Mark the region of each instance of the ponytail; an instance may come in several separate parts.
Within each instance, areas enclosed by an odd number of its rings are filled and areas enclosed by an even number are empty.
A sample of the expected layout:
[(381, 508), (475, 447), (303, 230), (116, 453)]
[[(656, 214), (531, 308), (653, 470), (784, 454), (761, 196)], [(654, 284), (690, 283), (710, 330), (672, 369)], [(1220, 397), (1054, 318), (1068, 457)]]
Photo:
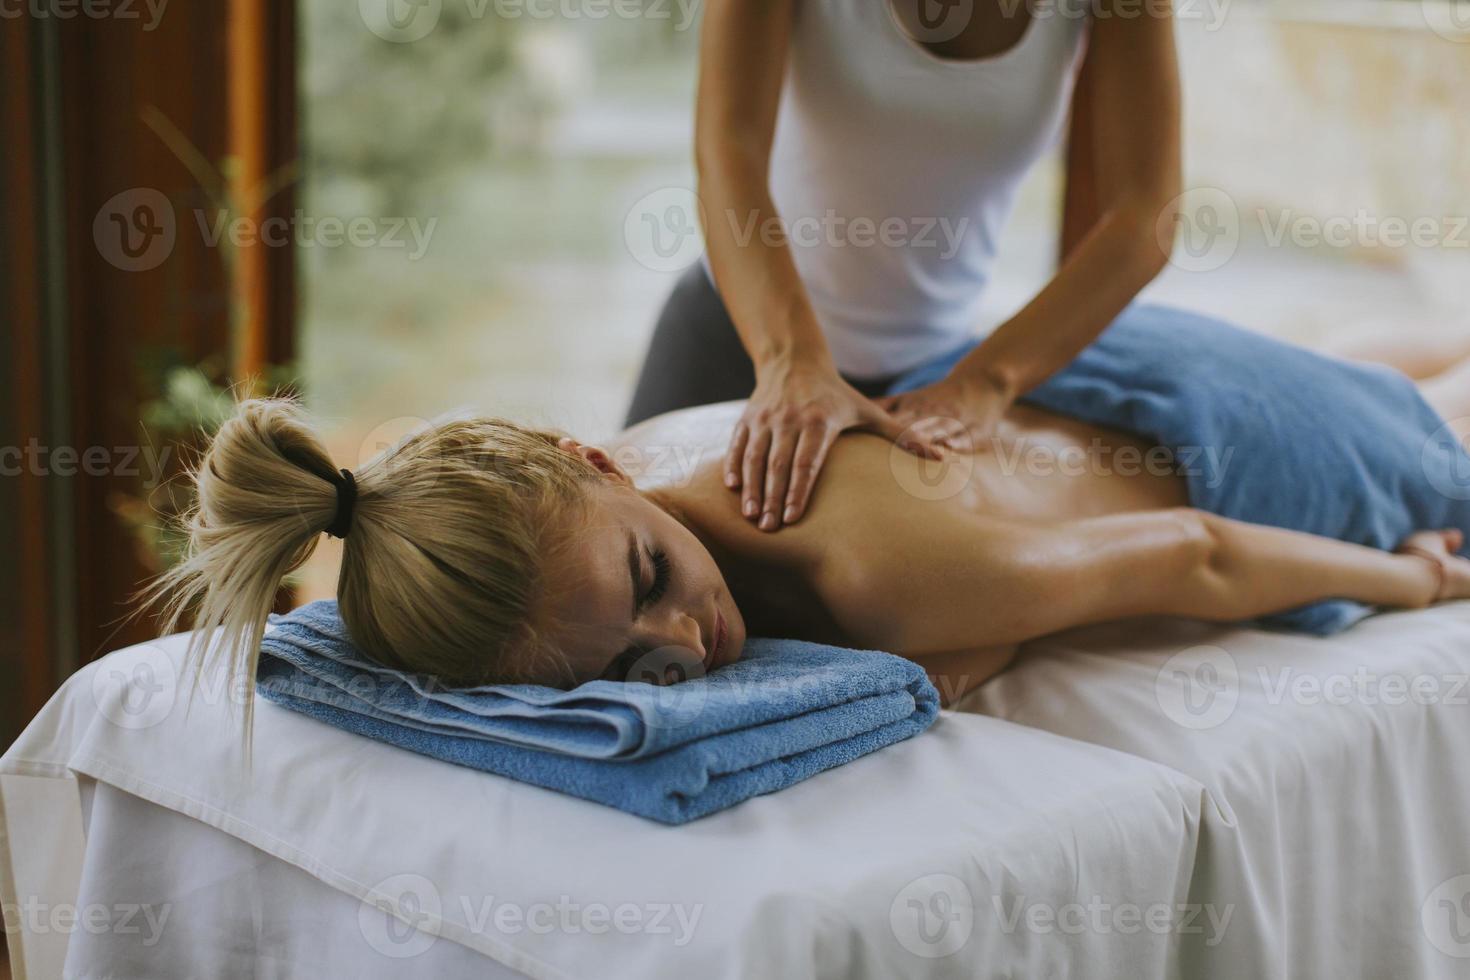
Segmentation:
[[(195, 503), (183, 519), (189, 542), (185, 558), (156, 579), (143, 594), (146, 604), (161, 603), (166, 632), (173, 632), (191, 610), (194, 632), (185, 655), (196, 680), (204, 670), (220, 666), (232, 679), (242, 673), (252, 685), (265, 626), (284, 578), (312, 555), (320, 534), (331, 525), (337, 512), (337, 481), (343, 480), (296, 402), (284, 399), (252, 399), (240, 403), (234, 416), (225, 421), (191, 474), (197, 490)], [(248, 735), (253, 719), (253, 697), (245, 696), (243, 721)]]
[(531, 430), (503, 420), (479, 418), (442, 421), (372, 459), (355, 473), (338, 469), (298, 403), (286, 398), (241, 401), (192, 471), (197, 501), (184, 519), (189, 544), (184, 559), (152, 582), (140, 595), (146, 606), (161, 605), (166, 632), (173, 632), (191, 612), (194, 632), (185, 655), (196, 681), (205, 670), (223, 670), (231, 682), (245, 680), (244, 724), (248, 757), (256, 670), (264, 629), (284, 577), (310, 558), (323, 531), (345, 537), (337, 590), (340, 612), (354, 644), (368, 658), (387, 667), (435, 676), (452, 687), (523, 681), (554, 684), (570, 678), (570, 668), (556, 650), (543, 642), (535, 614), (543, 559), (568, 538), (596, 472), (556, 444), (560, 433)]

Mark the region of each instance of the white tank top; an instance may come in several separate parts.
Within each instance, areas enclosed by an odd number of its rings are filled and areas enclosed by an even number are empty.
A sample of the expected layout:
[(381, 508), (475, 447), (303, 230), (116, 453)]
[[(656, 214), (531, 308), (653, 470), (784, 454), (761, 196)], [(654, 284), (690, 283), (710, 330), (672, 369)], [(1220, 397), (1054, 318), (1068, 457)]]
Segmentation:
[[(936, 57), (902, 30), (887, 0), (798, 0), (770, 167), (770, 189), (788, 235), (795, 263), (840, 371), (867, 379), (902, 372), (952, 349), (975, 332), (1000, 233), (1024, 174), (1056, 139), (1066, 114), (1087, 19), (1062, 15), (1062, 5), (1041, 4), (1018, 44), (998, 56), (973, 62)], [(738, 234), (751, 228), (745, 216), (733, 216)]]

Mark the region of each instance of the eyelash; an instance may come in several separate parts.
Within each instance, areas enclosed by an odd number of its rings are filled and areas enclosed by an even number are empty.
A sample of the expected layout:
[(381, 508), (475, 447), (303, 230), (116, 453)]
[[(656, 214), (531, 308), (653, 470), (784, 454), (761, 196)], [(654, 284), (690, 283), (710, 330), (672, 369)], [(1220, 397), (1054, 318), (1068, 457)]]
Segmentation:
[(643, 598), (640, 609), (650, 606), (658, 602), (667, 590), (670, 574), (670, 564), (667, 554), (662, 550), (651, 553), (651, 557), (655, 572), (654, 581), (650, 589)]
[[(640, 611), (660, 600), (667, 590), (671, 569), (671, 564), (665, 551), (660, 550), (649, 554), (655, 571), (653, 584), (640, 601), (639, 606)], [(646, 651), (636, 648), (630, 648), (618, 656), (608, 667), (602, 676), (608, 679), (623, 680), (633, 665)]]

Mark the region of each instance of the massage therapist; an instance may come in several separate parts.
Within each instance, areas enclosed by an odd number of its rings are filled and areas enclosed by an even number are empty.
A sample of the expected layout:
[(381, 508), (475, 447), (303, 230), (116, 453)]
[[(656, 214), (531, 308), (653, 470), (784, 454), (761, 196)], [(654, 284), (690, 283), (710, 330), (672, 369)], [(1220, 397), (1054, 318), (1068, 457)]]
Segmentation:
[[(950, 447), (983, 444), (1010, 403), (1067, 364), (1127, 306), (1167, 261), (1155, 233), (1180, 190), (1179, 91), (1168, 0), (706, 0), (702, 32), (696, 126), (696, 153), (707, 256), (682, 276), (660, 317), (629, 411), (628, 424), (681, 407), (749, 397), (725, 458), (725, 484), (741, 493), (743, 514), (768, 531), (799, 520), (832, 442), (845, 429), (873, 430), (924, 456)], [(936, 383), (892, 399), (882, 397), (897, 376), (954, 350), (974, 337), (1004, 222), (1024, 175), (1057, 138), (1068, 111), (1085, 49), (1086, 70), (1074, 96), (1090, 106), (1093, 187), (1080, 189), (1095, 218), (1044, 289)]]

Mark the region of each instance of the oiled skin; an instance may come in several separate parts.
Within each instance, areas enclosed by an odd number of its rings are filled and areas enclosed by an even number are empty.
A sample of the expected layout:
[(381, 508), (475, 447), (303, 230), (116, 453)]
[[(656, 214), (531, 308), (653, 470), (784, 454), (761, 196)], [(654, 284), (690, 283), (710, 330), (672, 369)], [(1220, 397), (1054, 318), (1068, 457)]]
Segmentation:
[[(639, 484), (691, 528), (716, 558), (753, 635), (778, 635), (858, 647), (885, 645), (846, 612), (892, 593), (899, 583), (934, 579), (924, 590), (930, 598), (902, 615), (950, 621), (973, 640), (953, 649), (917, 648), (898, 650), (950, 682), (954, 697), (1004, 668), (1017, 650), (1011, 637), (1000, 642), (988, 627), (982, 598), (968, 593), (971, 585), (935, 571), (997, 548), (1015, 548), (1020, 532), (1031, 526), (1114, 513), (1175, 508), (1187, 502), (1183, 482), (1160, 466), (1142, 465), (1150, 445), (1127, 435), (1021, 406), (1010, 410), (994, 443), (969, 456), (954, 455), (942, 462), (924, 461), (871, 434), (848, 433), (837, 441), (822, 472), (810, 509), (801, 521), (774, 534), (758, 530), (739, 513), (739, 496), (721, 485), (721, 457), (744, 402), (734, 402), (666, 414), (631, 429), (608, 447)], [(1075, 466), (1084, 449), (1090, 460), (1112, 460), (1125, 447), (1140, 460), (1133, 475), (1112, 474), (1100, 465)]]
[(715, 558), (753, 635), (785, 636), (899, 653), (923, 664), (951, 701), (1006, 667), (1021, 642), (1071, 627), (1138, 616), (1175, 614), (1229, 623), (1336, 596), (1381, 606), (1412, 607), (1470, 595), (1470, 562), (1453, 556), (1465, 529), (1427, 529), (1408, 538), (1406, 551), (1393, 554), (1314, 535), (1227, 519), (1189, 508), (1184, 481), (1171, 470), (1162, 451), (1134, 436), (1016, 405), (1001, 419), (996, 438), (970, 454), (955, 454), (940, 462), (920, 460), (878, 436), (850, 432), (837, 441), (821, 474), (811, 508), (799, 523), (774, 533), (760, 530), (739, 513), (739, 497), (722, 484), (722, 455), (743, 401), (661, 415), (623, 434), (608, 449), (640, 489), (690, 528)]

